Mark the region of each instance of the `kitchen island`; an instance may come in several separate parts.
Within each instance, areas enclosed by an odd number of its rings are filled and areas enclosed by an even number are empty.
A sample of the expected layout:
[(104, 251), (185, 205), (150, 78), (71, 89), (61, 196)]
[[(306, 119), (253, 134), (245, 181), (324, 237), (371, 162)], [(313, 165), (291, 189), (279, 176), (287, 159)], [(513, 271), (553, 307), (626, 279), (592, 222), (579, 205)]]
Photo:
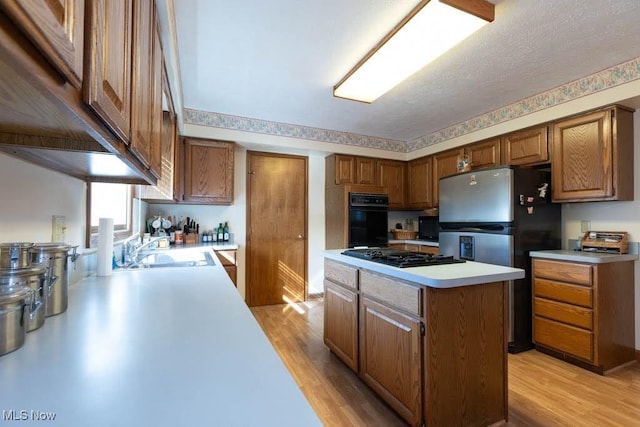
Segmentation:
[(446, 425), (484, 426), (506, 420), (508, 416), (507, 360), (508, 332), (508, 281), (523, 278), (524, 270), (474, 262), (420, 267), (400, 268), (340, 254), (342, 250), (325, 251), (325, 295), (324, 342), (333, 352), (411, 425), (441, 426)]
[(113, 272), (111, 277), (89, 277), (72, 286), (69, 293), (69, 308), (64, 314), (47, 318), (43, 327), (28, 334), (24, 347), (0, 358), (0, 408), (3, 412), (3, 420), (24, 420), (20, 425), (41, 424), (44, 417), (56, 417), (48, 425), (73, 426), (245, 426), (250, 425), (279, 426), (322, 425), (221, 266), (218, 262), (212, 267), (168, 267)]

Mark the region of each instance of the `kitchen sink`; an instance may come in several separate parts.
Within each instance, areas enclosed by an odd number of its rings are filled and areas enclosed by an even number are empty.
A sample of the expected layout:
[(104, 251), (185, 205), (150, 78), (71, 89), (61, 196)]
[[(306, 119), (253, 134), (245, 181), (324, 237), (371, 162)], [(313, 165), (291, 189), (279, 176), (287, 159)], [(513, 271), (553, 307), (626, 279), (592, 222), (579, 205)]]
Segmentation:
[(150, 250), (138, 254), (137, 261), (125, 266), (123, 270), (154, 268), (183, 267), (189, 267), (212, 266), (215, 264), (211, 251), (200, 248), (190, 248), (186, 249), (176, 249), (170, 250), (164, 249)]
[(154, 268), (177, 267), (188, 267), (207, 266), (211, 266), (215, 264), (213, 262), (205, 261), (189, 261), (171, 262), (149, 263), (144, 261), (124, 268), (126, 269), (139, 269)]

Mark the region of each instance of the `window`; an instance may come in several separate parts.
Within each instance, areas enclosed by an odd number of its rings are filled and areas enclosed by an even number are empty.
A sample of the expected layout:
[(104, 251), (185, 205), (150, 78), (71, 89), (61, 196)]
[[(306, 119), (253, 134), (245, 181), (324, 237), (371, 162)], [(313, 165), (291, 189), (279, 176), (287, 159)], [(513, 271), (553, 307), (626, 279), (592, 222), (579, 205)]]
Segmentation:
[(114, 218), (114, 236), (115, 240), (121, 240), (131, 235), (132, 231), (132, 186), (127, 184), (106, 183), (96, 182), (87, 182), (87, 230), (86, 243), (87, 247), (97, 247), (99, 218)]

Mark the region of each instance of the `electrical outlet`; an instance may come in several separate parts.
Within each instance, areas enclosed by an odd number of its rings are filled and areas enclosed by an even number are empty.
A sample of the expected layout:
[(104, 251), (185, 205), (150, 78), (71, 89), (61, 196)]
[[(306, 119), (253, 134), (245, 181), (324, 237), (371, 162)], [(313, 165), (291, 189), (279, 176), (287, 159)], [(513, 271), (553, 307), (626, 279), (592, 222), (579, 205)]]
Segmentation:
[(65, 223), (66, 219), (64, 215), (52, 215), (52, 242), (65, 242), (65, 235), (66, 227)]
[(581, 223), (581, 232), (584, 233), (590, 231), (591, 228), (590, 221), (586, 220), (582, 220)]

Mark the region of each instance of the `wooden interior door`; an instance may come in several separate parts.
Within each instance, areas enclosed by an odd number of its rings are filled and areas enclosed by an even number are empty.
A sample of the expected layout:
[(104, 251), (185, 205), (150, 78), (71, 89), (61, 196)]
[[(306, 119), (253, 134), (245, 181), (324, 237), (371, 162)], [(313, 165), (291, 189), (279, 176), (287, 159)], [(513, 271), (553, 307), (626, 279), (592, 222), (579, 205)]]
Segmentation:
[(247, 186), (247, 250), (246, 301), (249, 306), (266, 305), (305, 301), (307, 289), (307, 205), (308, 160), (306, 157), (248, 151), (247, 156), (247, 169), (248, 173)]

